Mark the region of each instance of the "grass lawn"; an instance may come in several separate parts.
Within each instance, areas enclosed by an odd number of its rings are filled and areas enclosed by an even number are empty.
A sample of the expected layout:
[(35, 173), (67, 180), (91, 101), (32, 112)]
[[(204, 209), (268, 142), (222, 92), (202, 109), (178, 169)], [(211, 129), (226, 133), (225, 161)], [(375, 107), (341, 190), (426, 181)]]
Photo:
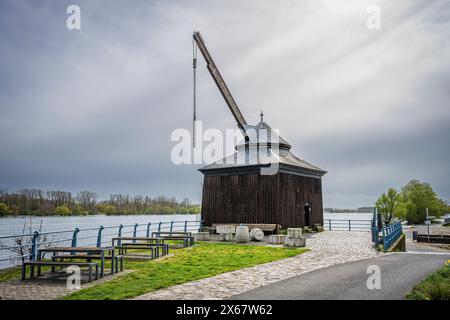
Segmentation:
[(21, 268), (19, 267), (13, 267), (15, 268), (10, 268), (2, 270), (0, 270), (0, 283), (6, 281), (16, 279), (20, 279), (21, 275)]
[(407, 296), (408, 299), (417, 300), (450, 300), (450, 262), (447, 262), (445, 266), (441, 269), (436, 272), (429, 275), (421, 282), (413, 288), (413, 289)]
[(270, 247), (266, 246), (244, 245), (229, 243), (199, 243), (192, 247), (170, 251), (173, 256), (153, 261), (139, 261), (125, 260), (124, 264), (125, 270), (136, 270), (136, 271), (119, 277), (113, 280), (78, 291), (63, 298), (75, 300), (94, 299), (125, 299), (135, 297), (150, 291), (165, 288), (171, 286), (212, 276), (222, 273), (273, 261), (294, 256), (309, 250), (306, 249)]

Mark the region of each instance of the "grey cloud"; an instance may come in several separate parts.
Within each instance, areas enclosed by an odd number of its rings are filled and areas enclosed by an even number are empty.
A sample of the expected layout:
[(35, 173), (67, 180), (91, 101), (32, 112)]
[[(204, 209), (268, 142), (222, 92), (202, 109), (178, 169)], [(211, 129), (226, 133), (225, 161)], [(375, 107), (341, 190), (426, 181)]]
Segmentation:
[[(5, 1), (0, 3), (0, 142), (2, 149), (0, 160), (0, 186), (12, 190), (25, 187), (58, 188), (74, 191), (86, 188), (96, 190), (103, 198), (112, 192), (176, 195), (201, 200), (201, 174), (196, 171), (197, 166), (175, 166), (170, 162), (171, 134), (175, 128), (191, 128), (192, 97), (191, 34), (193, 29), (200, 29), (213, 55), (249, 123), (258, 121), (260, 108), (264, 110), (266, 121), (293, 145), (295, 154), (329, 171), (324, 180), (324, 205), (352, 207), (371, 204), (379, 193), (391, 186), (399, 187), (410, 179), (418, 178), (433, 184), (441, 197), (450, 198), (449, 166), (448, 161), (450, 61), (450, 5), (445, 1), (379, 1), (382, 12), (382, 30), (370, 32), (365, 26), (367, 6), (373, 1), (285, 1), (275, 4), (271, 1), (77, 1), (82, 10), (82, 31), (70, 31), (65, 28), (65, 8), (74, 1)], [(236, 127), (233, 120), (205, 67), (203, 60), (199, 57), (198, 80), (198, 115), (205, 125), (223, 130)]]

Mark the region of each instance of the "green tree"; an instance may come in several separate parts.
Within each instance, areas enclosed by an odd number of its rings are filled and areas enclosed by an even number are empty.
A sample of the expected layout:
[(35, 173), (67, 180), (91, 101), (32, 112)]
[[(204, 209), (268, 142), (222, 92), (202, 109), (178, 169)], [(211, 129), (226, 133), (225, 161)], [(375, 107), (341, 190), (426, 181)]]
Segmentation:
[(70, 210), (69, 209), (66, 205), (64, 205), (56, 207), (54, 211), (56, 213), (54, 214), (65, 216), (70, 214)]
[(11, 210), (10, 209), (5, 203), (0, 203), (0, 216), (5, 216), (11, 214)]
[(389, 188), (387, 192), (382, 194), (377, 200), (375, 204), (377, 209), (382, 215), (385, 224), (389, 224), (394, 216), (399, 216), (399, 209), (401, 205), (401, 196), (398, 191), (394, 188)]
[(437, 197), (430, 184), (421, 182), (417, 180), (412, 180), (402, 188), (402, 196), (405, 202), (406, 214), (406, 218), (409, 224), (420, 224), (424, 222), (426, 217), (426, 208), (428, 208), (430, 215), (439, 217), (444, 214), (447, 207), (445, 202)]
[(83, 215), (83, 211), (82, 206), (78, 203), (77, 203), (73, 206), (72, 213), (74, 215)]
[(107, 205), (103, 207), (103, 213), (107, 215), (112, 215), (116, 214), (116, 207), (112, 205)]

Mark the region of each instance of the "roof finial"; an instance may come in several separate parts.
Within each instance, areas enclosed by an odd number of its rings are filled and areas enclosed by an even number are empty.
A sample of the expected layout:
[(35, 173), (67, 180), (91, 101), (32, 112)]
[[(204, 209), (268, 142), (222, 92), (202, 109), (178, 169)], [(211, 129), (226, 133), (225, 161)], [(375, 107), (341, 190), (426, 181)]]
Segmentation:
[(263, 111), (262, 109), (260, 114), (261, 120), (261, 122), (263, 122), (263, 118), (264, 114), (263, 115)]

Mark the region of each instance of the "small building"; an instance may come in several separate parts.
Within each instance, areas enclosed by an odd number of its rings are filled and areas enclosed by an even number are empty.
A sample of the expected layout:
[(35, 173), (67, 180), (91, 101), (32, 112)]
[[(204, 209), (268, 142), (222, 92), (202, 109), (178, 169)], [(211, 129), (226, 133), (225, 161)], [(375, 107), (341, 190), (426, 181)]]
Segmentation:
[[(201, 216), (206, 227), (216, 223), (244, 223), (267, 224), (280, 224), (282, 228), (312, 226), (316, 224), (323, 224), (322, 185), (321, 179), (326, 171), (297, 157), (290, 152), (291, 145), (275, 133), (268, 124), (264, 122), (261, 114), (261, 121), (255, 126), (246, 125), (245, 129), (248, 134), (248, 139), (236, 146), (236, 152), (230, 156), (198, 169), (204, 174)], [(265, 174), (264, 170), (269, 170), (270, 166), (277, 166), (276, 174)]]

